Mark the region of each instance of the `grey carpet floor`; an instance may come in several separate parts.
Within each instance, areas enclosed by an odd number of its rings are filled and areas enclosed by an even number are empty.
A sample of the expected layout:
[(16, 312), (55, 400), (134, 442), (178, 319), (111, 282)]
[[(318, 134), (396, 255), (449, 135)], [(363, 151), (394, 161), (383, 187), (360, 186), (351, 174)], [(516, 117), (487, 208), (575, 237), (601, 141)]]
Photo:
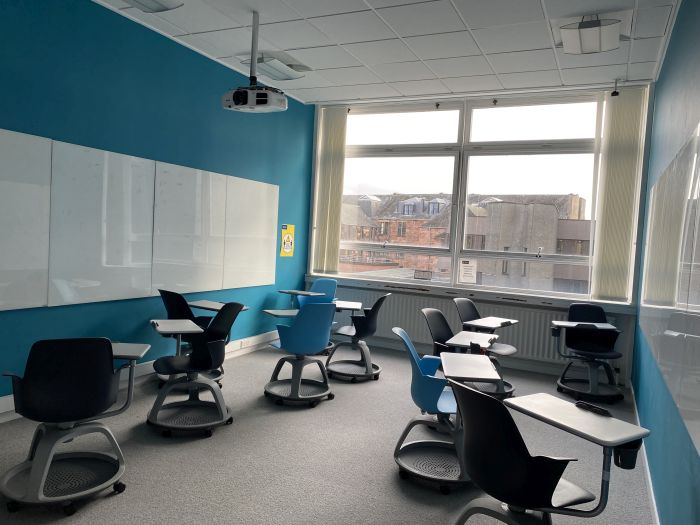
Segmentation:
[[(24, 506), (17, 514), (8, 514), (1, 496), (0, 520), (2, 524), (41, 524), (45, 523), (106, 524), (208, 523), (215, 524), (350, 524), (371, 523), (394, 524), (452, 524), (469, 499), (479, 492), (470, 486), (442, 496), (435, 488), (400, 479), (392, 454), (395, 443), (408, 420), (418, 413), (410, 398), (410, 364), (403, 352), (375, 349), (372, 356), (383, 368), (380, 380), (357, 384), (332, 381), (335, 400), (322, 402), (317, 408), (276, 406), (261, 394), (280, 353), (269, 348), (227, 361), (223, 392), (235, 418), (233, 425), (221, 427), (208, 439), (195, 435), (165, 438), (144, 423), (157, 391), (155, 381), (143, 381), (136, 386), (133, 404), (126, 413), (104, 421), (114, 432), (126, 456), (127, 468), (123, 478), (128, 487), (122, 495), (105, 494), (79, 503), (76, 515), (66, 518), (56, 506)], [(603, 450), (594, 445), (517, 413), (515, 419), (532, 453), (580, 458), (566, 469), (565, 477), (597, 494)], [(555, 524), (585, 524), (653, 525), (645, 467), (641, 456), (635, 471), (614, 468), (608, 507), (600, 517), (589, 519), (554, 516)], [(24, 459), (35, 424), (21, 419), (0, 425), (0, 473)], [(518, 395), (545, 391), (556, 394), (553, 377), (505, 370)], [(611, 408), (616, 416), (633, 422), (633, 408), (630, 398)], [(86, 437), (70, 446), (102, 446), (102, 442)], [(468, 523), (478, 525), (498, 523), (483, 516)]]

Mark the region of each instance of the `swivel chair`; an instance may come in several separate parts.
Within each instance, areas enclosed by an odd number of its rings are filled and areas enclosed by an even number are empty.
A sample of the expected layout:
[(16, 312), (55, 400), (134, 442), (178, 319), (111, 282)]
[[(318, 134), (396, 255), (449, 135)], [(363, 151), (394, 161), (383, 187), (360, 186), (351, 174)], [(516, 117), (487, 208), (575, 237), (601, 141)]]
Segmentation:
[[(283, 405), (285, 400), (294, 403), (306, 403), (313, 408), (324, 398), (331, 400), (335, 397), (329, 388), (327, 371), (322, 361), (308, 357), (324, 351), (328, 344), (335, 308), (331, 302), (305, 304), (294, 318), (291, 325), (278, 325), (279, 341), (279, 349), (292, 355), (283, 357), (279, 360), (268, 383), (264, 386), (264, 396), (275, 399), (276, 405)], [(303, 368), (313, 364), (318, 365), (322, 375), (322, 381), (302, 378)], [(279, 373), (285, 363), (290, 363), (292, 370), (291, 379), (279, 379)]]
[[(458, 419), (453, 417), (457, 408), (453, 392), (446, 379), (435, 375), (441, 363), (440, 358), (435, 356), (419, 356), (409, 336), (402, 328), (395, 327), (391, 330), (402, 340), (410, 360), (412, 369), (411, 395), (414, 402), (421, 411), (421, 415), (414, 417), (404, 429), (394, 449), (394, 458), (399, 467), (399, 474), (402, 479), (410, 477), (437, 484), (442, 494), (449, 494), (452, 486), (467, 483), (469, 479), (464, 468), (461, 451), (455, 447), (460, 440), (462, 429)], [(451, 437), (453, 442), (431, 439), (403, 443), (413, 428), (420, 425), (428, 427)]]
[[(372, 362), (369, 349), (365, 340), (375, 334), (377, 327), (377, 320), (381, 307), (390, 293), (379, 298), (370, 309), (364, 309), (364, 316), (351, 316), (352, 325), (344, 326), (335, 331), (335, 334), (350, 337), (351, 341), (339, 342), (333, 345), (326, 362), (326, 366), (329, 377), (349, 378), (353, 383), (360, 379), (367, 379), (371, 377), (375, 380), (379, 379), (381, 368)], [(359, 349), (361, 356), (359, 360), (339, 360), (331, 362), (334, 353), (341, 346), (348, 346)]]
[(570, 507), (595, 500), (593, 494), (561, 477), (569, 462), (576, 459), (541, 456), (531, 456), (519, 431), (508, 409), (500, 401), (457, 382), (450, 380), (463, 422), (464, 436), (461, 446), (467, 472), (472, 480), (486, 495), (471, 500), (455, 524), (464, 524), (471, 516), (480, 515), (489, 516), (509, 525), (534, 525), (538, 523), (548, 525), (552, 523), (550, 514), (555, 513), (586, 516), (585, 512)]
[[(128, 395), (123, 407), (107, 412), (117, 399), (120, 369), (114, 371), (111, 341), (103, 338), (81, 338), (37, 341), (31, 348), (23, 377), (5, 373), (12, 378), (15, 411), (26, 418), (40, 422), (34, 433), (27, 459), (4, 474), (0, 480), (0, 490), (9, 500), (7, 507), (10, 512), (18, 511), (20, 503), (62, 503), (65, 515), (72, 515), (76, 510), (73, 502), (112, 487), (117, 494), (125, 491), (125, 484), (120, 481), (125, 469), (123, 454), (112, 432), (97, 420), (118, 414), (126, 410), (130, 403), (134, 373), (130, 374)], [(88, 434), (102, 434), (110, 446), (110, 452), (83, 451), (57, 452), (58, 446)]]
[[(557, 381), (557, 390), (572, 396), (576, 399), (587, 399), (611, 403), (623, 399), (624, 395), (616, 384), (615, 374), (608, 360), (621, 358), (622, 354), (614, 350), (615, 343), (620, 333), (618, 329), (597, 329), (589, 327), (565, 328), (565, 345), (568, 353), (561, 348), (560, 328), (553, 327), (552, 332), (553, 336), (558, 339), (557, 350), (562, 357), (569, 359), (568, 363)], [(602, 307), (587, 303), (574, 303), (569, 306), (568, 321), (583, 323), (607, 323), (607, 317)], [(566, 375), (575, 362), (583, 363), (587, 368), (587, 378), (570, 377)], [(598, 367), (603, 369), (607, 379), (607, 383), (600, 383), (598, 377)]]
[(334, 301), (337, 287), (337, 282), (335, 279), (327, 278), (319, 278), (314, 281), (309, 289), (312, 292), (323, 293), (323, 296), (297, 296), (298, 305), (300, 309), (306, 304), (319, 303), (330, 303)]

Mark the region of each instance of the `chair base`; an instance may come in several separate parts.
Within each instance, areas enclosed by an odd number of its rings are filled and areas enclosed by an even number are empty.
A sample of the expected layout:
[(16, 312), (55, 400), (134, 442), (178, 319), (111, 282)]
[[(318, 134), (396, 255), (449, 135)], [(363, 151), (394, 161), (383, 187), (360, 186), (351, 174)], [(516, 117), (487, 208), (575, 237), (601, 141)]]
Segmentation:
[[(206, 437), (211, 436), (214, 427), (232, 424), (233, 420), (229, 409), (226, 405), (219, 386), (212, 380), (194, 373), (189, 375), (168, 380), (159, 392), (147, 419), (148, 424), (161, 429), (164, 436), (169, 437), (172, 431), (204, 431)], [(187, 400), (168, 403), (164, 403), (167, 397), (173, 390), (189, 390), (189, 396)], [(207, 390), (212, 393), (214, 401), (199, 400), (199, 394), (200, 390)]]
[[(66, 515), (75, 512), (72, 502), (111, 488), (116, 492), (123, 492), (125, 485), (119, 481), (125, 470), (124, 457), (111, 431), (101, 423), (93, 421), (75, 425), (73, 428), (63, 429), (53, 425), (41, 424), (36, 429), (27, 460), (12, 468), (0, 478), (0, 492), (9, 499), (8, 510), (16, 510), (19, 503), (41, 504), (54, 503), (63, 503)], [(95, 433), (103, 434), (111, 446), (112, 453), (83, 451), (76, 452), (56, 453), (57, 447), (80, 436)]]
[(510, 383), (506, 381), (503, 381), (499, 383), (473, 383), (474, 387), (480, 392), (484, 393), (501, 400), (509, 398), (514, 395), (515, 387)]
[[(279, 360), (268, 383), (264, 386), (264, 395), (275, 400), (279, 406), (287, 402), (294, 404), (301, 404), (305, 403), (312, 407), (316, 407), (323, 398), (331, 400), (335, 397), (331, 391), (328, 381), (328, 375), (325, 367), (321, 361), (307, 356), (285, 356)], [(323, 380), (303, 379), (302, 375), (304, 367), (316, 364), (321, 372)], [(292, 366), (292, 377), (288, 379), (279, 379), (279, 374), (285, 362)]]
[(551, 516), (549, 513), (540, 511), (513, 510), (503, 503), (489, 496), (485, 495), (470, 501), (465, 509), (455, 522), (455, 525), (464, 525), (470, 517), (477, 515), (487, 516), (498, 520), (508, 525), (552, 525)]
[[(622, 400), (625, 397), (615, 383), (614, 371), (608, 362), (595, 360), (582, 360), (588, 369), (588, 378), (579, 378), (567, 377), (567, 374), (574, 363), (574, 360), (569, 362), (562, 373), (557, 382), (557, 390), (572, 396), (576, 399), (598, 401), (612, 403)], [(600, 384), (598, 376), (598, 368), (603, 368), (608, 382)]]
[[(330, 377), (348, 380), (355, 383), (359, 378), (364, 380), (371, 379), (378, 380), (382, 368), (372, 362), (369, 348), (364, 340), (358, 340), (353, 338), (351, 342), (345, 341), (334, 344), (325, 363)], [(348, 347), (360, 350), (361, 356), (359, 360), (339, 360), (332, 362), (331, 361), (336, 350), (343, 345)]]

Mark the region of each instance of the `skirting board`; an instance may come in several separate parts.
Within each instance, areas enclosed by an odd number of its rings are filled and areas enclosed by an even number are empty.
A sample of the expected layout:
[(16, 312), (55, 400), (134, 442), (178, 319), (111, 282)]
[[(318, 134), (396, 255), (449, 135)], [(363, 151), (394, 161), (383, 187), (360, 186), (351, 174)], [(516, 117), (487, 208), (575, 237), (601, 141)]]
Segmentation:
[[(236, 358), (258, 350), (267, 346), (272, 342), (278, 339), (278, 335), (276, 331), (271, 331), (246, 338), (230, 341), (226, 346), (226, 359)], [(14, 402), (12, 394), (0, 397), (0, 423), (22, 417), (14, 411)], [(135, 367), (135, 378), (142, 381), (151, 376), (155, 376), (155, 372), (153, 369), (153, 361), (138, 363)], [(128, 381), (128, 377), (127, 373), (122, 373), (120, 384), (120, 388), (126, 388)]]

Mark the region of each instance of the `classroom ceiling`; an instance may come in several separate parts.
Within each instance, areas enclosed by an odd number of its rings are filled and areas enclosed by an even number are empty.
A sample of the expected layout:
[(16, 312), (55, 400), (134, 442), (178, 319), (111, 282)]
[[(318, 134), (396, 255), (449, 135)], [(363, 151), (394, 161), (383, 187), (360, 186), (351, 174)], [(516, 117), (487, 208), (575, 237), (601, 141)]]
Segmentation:
[[(312, 69), (301, 80), (273, 81), (261, 76), (260, 81), (279, 88), (300, 101), (310, 103), (360, 100), (364, 101), (450, 95), (547, 90), (574, 87), (611, 86), (616, 78), (625, 81), (655, 81), (675, 16), (677, 0), (245, 0), (182, 0), (184, 5), (171, 11), (148, 15), (120, 0), (94, 0), (248, 76), (248, 67), (240, 62), (250, 51), (252, 10), (260, 12), (260, 51), (284, 51)], [(623, 37), (618, 50), (581, 56), (564, 54), (560, 46), (558, 27), (594, 13), (622, 20)]]

